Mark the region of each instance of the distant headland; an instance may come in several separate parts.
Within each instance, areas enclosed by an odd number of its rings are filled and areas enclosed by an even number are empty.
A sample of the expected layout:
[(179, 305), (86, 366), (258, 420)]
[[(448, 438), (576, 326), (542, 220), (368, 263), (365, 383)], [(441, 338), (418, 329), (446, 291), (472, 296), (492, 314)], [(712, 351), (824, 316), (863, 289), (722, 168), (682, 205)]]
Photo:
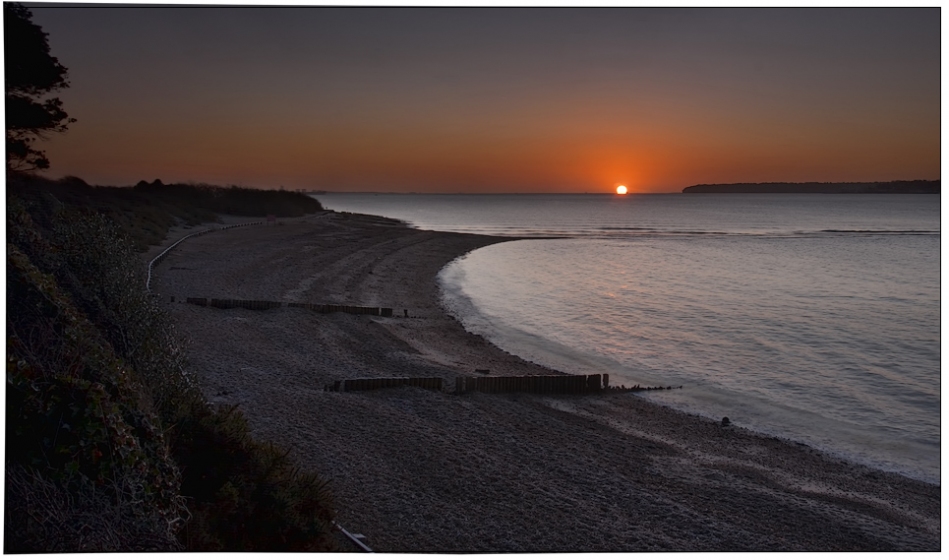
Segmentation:
[(683, 189), (682, 193), (761, 193), (852, 194), (940, 194), (940, 180), (914, 180), (910, 181), (872, 182), (843, 182), (833, 183), (829, 182), (783, 183), (779, 182), (767, 183), (702, 184), (688, 187)]

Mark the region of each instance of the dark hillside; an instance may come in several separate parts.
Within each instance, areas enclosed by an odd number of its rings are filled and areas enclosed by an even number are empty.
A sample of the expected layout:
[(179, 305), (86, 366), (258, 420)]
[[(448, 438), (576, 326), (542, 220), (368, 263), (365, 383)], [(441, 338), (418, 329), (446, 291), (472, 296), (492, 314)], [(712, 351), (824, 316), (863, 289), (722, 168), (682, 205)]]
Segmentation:
[[(188, 187), (168, 196), (89, 187), (77, 181), (52, 182), (19, 176), (11, 178), (7, 196), (7, 331), (5, 552), (180, 550), (325, 550), (331, 547), (332, 501), (323, 482), (314, 474), (298, 470), (282, 450), (252, 438), (239, 410), (211, 408), (188, 371), (184, 348), (168, 317), (144, 288), (144, 267), (115, 216), (127, 215), (126, 229), (142, 232), (149, 216), (161, 220), (214, 218), (209, 209), (187, 204)], [(159, 201), (155, 206), (142, 205), (142, 199)], [(223, 200), (235, 194), (224, 189)]]

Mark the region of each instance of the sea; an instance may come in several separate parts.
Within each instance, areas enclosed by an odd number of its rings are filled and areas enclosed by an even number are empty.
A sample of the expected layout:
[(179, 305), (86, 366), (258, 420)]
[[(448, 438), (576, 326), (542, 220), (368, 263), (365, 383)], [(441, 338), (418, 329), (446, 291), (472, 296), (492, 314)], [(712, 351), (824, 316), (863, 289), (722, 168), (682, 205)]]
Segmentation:
[(723, 194), (545, 195), (353, 194), (333, 193), (314, 196), (329, 209), (399, 218), (415, 228), (507, 236), (518, 239), (478, 249), (453, 261), (438, 275), (445, 307), (468, 329), (510, 353), (570, 374), (609, 373), (611, 385), (675, 386), (682, 389), (637, 393), (643, 398), (715, 420), (728, 417), (733, 424), (799, 442), (851, 461), (940, 484), (940, 195)]

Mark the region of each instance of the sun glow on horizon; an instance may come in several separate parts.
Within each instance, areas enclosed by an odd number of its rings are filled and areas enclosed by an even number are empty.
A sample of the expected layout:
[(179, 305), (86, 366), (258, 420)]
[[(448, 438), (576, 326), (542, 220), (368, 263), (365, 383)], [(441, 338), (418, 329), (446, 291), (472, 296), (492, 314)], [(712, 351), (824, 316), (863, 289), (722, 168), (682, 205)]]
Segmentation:
[(627, 187), (623, 185), (619, 185), (616, 189), (616, 193), (619, 195), (623, 195), (627, 194)]

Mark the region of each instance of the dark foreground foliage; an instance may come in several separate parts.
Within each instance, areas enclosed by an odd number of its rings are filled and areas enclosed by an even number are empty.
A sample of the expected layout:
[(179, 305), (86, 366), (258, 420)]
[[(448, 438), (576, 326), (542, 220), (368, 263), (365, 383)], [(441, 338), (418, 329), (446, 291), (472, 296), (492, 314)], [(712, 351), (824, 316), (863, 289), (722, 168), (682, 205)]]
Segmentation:
[(316, 475), (299, 471), (282, 451), (253, 439), (239, 410), (210, 407), (187, 372), (179, 337), (161, 308), (145, 291), (141, 262), (129, 242), (102, 211), (67, 203), (51, 192), (35, 189), (22, 198), (11, 188), (7, 198), (7, 352), (5, 552), (179, 550), (325, 550), (331, 547), (332, 502), (324, 484)]
[(92, 186), (77, 177), (66, 177), (57, 181), (25, 174), (9, 174), (7, 187), (34, 208), (38, 207), (34, 199), (42, 198), (64, 207), (80, 207), (97, 211), (105, 216), (116, 225), (120, 232), (132, 240), (137, 250), (144, 251), (148, 246), (161, 243), (170, 228), (181, 222), (191, 226), (204, 222), (216, 221), (218, 213), (258, 218), (272, 215), (280, 217), (295, 217), (323, 210), (319, 201), (300, 192), (263, 190), (238, 187), (224, 187), (200, 184), (163, 184), (157, 180), (151, 183), (141, 182), (133, 187)]

